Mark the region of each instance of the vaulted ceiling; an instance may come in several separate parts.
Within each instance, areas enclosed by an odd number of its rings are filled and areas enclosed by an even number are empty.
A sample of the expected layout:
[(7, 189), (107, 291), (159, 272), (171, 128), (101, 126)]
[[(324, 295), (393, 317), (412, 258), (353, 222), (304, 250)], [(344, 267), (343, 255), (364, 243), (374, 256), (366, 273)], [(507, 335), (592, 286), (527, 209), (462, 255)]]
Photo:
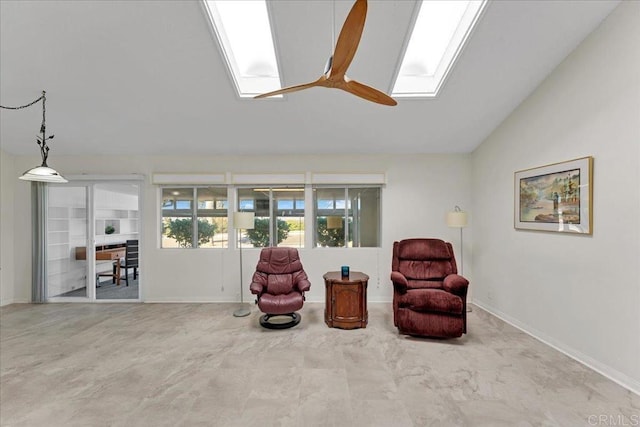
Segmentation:
[[(437, 99), (399, 99), (396, 107), (379, 106), (340, 91), (316, 88), (269, 100), (242, 99), (237, 96), (216, 41), (211, 32), (202, 6), (198, 0), (156, 1), (57, 1), (0, 1), (0, 104), (7, 106), (26, 104), (47, 90), (47, 130), (57, 136), (50, 145), (56, 155), (87, 154), (188, 154), (369, 153), (465, 153), (473, 151), (619, 3), (615, 1), (491, 1)], [(268, 3), (284, 86), (312, 81), (319, 76), (332, 49), (332, 27), (334, 8), (337, 33), (353, 2), (279, 0)], [(370, 1), (362, 40), (348, 74), (362, 83), (390, 92), (416, 5), (414, 1)], [(0, 110), (0, 148), (18, 155), (37, 155), (35, 140), (42, 114), (40, 105), (17, 111)]]

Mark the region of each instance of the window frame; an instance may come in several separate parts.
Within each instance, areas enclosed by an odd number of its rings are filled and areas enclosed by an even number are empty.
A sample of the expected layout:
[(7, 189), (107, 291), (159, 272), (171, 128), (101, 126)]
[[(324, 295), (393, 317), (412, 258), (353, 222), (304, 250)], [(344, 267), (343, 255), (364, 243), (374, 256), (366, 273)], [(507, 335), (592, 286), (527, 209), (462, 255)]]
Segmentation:
[[(382, 244), (382, 192), (383, 185), (373, 184), (315, 184), (310, 187), (312, 192), (313, 206), (312, 219), (313, 217), (313, 248), (340, 248), (344, 249), (365, 248), (381, 248)], [(378, 208), (376, 236), (376, 246), (349, 246), (349, 241), (353, 242), (355, 239), (349, 237), (358, 233), (358, 241), (361, 240), (360, 231), (356, 231), (357, 225), (355, 221), (351, 227), (348, 220), (350, 216), (348, 211), (351, 211), (351, 216), (354, 216), (354, 212), (349, 194), (349, 189), (362, 189), (366, 188), (378, 189)], [(331, 215), (318, 215), (318, 202), (317, 189), (344, 189), (344, 198), (339, 200), (344, 203), (344, 208), (338, 208), (338, 199), (333, 199), (333, 208), (330, 210), (337, 211), (342, 210), (341, 216), (342, 220), (342, 226), (345, 230), (343, 246), (320, 246), (318, 243), (318, 218), (321, 216), (329, 217)]]
[[(226, 246), (216, 247), (217, 246), (208, 247), (204, 247), (199, 244), (198, 233), (198, 222), (199, 218), (217, 217), (214, 215), (205, 215), (208, 213), (213, 213), (216, 211), (227, 211), (224, 217), (227, 221), (227, 232), (228, 234), (230, 212), (228, 208), (229, 200), (229, 186), (225, 185), (168, 185), (160, 185), (159, 191), (161, 200), (159, 204), (160, 208), (159, 223), (160, 238), (159, 245), (160, 249), (229, 249), (229, 240), (227, 240)], [(181, 190), (191, 190), (191, 209), (175, 209), (176, 204), (174, 201), (174, 209), (170, 212), (177, 212), (183, 214), (175, 217), (184, 218), (190, 218), (192, 222), (191, 239), (191, 246), (183, 247), (164, 247), (162, 243), (164, 235), (164, 218), (171, 216), (165, 214), (164, 191), (168, 189)], [(199, 208), (198, 203), (198, 189), (211, 189), (225, 189), (226, 195), (225, 199), (227, 204), (227, 209), (216, 209), (217, 200), (213, 201), (214, 209)], [(200, 215), (201, 211), (205, 213), (204, 215)]]
[[(277, 195), (279, 192), (287, 191), (298, 192), (302, 193), (302, 198), (291, 197), (293, 204), (293, 209), (281, 209), (284, 211), (302, 211), (302, 215), (294, 218), (302, 218), (305, 225), (305, 233), (307, 232), (306, 221), (307, 212), (305, 208), (306, 204), (305, 202), (307, 186), (303, 184), (261, 184), (257, 185), (243, 185), (235, 186), (236, 207), (237, 211), (241, 211), (256, 212), (258, 206), (257, 199), (253, 199), (253, 209), (241, 208), (240, 204), (248, 200), (246, 196), (240, 196), (240, 191), (249, 189), (255, 191), (268, 192), (268, 199), (269, 203), (268, 207), (269, 217), (269, 247), (281, 247), (277, 241), (277, 218), (280, 215), (274, 215), (278, 211), (277, 206), (278, 200), (282, 198)], [(285, 246), (288, 247), (293, 247), (297, 249), (302, 249), (306, 248), (306, 239), (302, 239), (302, 246)], [(302, 209), (297, 208), (300, 200), (302, 201)], [(236, 248), (240, 247), (241, 241), (236, 241)]]
[[(362, 249), (382, 247), (382, 231), (383, 183), (356, 183), (344, 184), (335, 182), (323, 184), (324, 183), (248, 184), (239, 185), (218, 183), (212, 184), (195, 184), (191, 185), (179, 184), (172, 185), (167, 183), (159, 185), (158, 193), (160, 201), (159, 206), (159, 241), (158, 248), (163, 249), (239, 249), (241, 242), (234, 233), (232, 237), (232, 214), (239, 211), (256, 211), (257, 205), (254, 198), (252, 202), (252, 209), (240, 208), (241, 203), (247, 203), (247, 197), (239, 195), (242, 189), (260, 189), (268, 191), (269, 233), (269, 246), (277, 246), (277, 222), (275, 218), (280, 216), (275, 208), (279, 199), (293, 200), (293, 209), (284, 209), (284, 211), (300, 211), (304, 227), (304, 235), (299, 241), (299, 246), (290, 246), (300, 249), (335, 247), (318, 245), (318, 206), (317, 189), (337, 189), (343, 191), (343, 195), (337, 204), (335, 197), (332, 201), (332, 210), (339, 210), (343, 225), (347, 227), (344, 238), (343, 246), (336, 246), (343, 248), (357, 248)], [(222, 246), (202, 247), (197, 243), (199, 210), (198, 205), (198, 190), (207, 188), (226, 189), (226, 219), (228, 239)], [(164, 204), (164, 192), (167, 188), (178, 190), (190, 189), (192, 206), (188, 216), (184, 210), (173, 209), (171, 213), (179, 211), (184, 218), (191, 217), (193, 226), (191, 246), (185, 247), (163, 247), (165, 213)], [(351, 228), (358, 225), (350, 225), (348, 219), (358, 213), (351, 206), (351, 192), (355, 189), (368, 189), (377, 189), (377, 209), (375, 229), (375, 245), (365, 246), (354, 246), (353, 242), (361, 242), (363, 237), (351, 238), (361, 231)], [(278, 195), (278, 189), (295, 189), (302, 197)], [(213, 204), (214, 208), (218, 204), (218, 200), (214, 199)], [(373, 223), (368, 232), (373, 232)], [(220, 209), (206, 209), (212, 212)], [(335, 207), (343, 204), (345, 207)], [(332, 215), (323, 215), (327, 217)]]

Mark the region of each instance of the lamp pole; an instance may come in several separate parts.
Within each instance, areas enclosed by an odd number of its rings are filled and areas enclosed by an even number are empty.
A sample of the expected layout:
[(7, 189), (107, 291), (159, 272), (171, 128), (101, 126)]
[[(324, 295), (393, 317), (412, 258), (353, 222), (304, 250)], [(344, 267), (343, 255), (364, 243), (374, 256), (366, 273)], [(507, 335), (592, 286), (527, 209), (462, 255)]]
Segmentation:
[(464, 255), (463, 234), (462, 227), (460, 227), (460, 240), (461, 244), (460, 247), (461, 267), (461, 275), (464, 276)]
[(254, 212), (234, 212), (234, 227), (237, 231), (237, 243), (239, 247), (240, 255), (240, 285), (241, 307), (232, 313), (236, 317), (244, 317), (250, 315), (250, 308), (244, 304), (243, 295), (243, 262), (241, 236), (241, 229), (254, 229)]
[[(464, 262), (463, 229), (467, 224), (467, 216), (466, 212), (462, 211), (459, 206), (455, 206), (454, 210), (447, 213), (446, 220), (448, 226), (454, 228), (460, 228), (460, 274), (464, 276)], [(467, 304), (467, 313), (472, 311), (471, 307)]]
[(239, 227), (237, 230), (238, 242), (240, 254), (240, 279), (241, 301), (242, 307), (233, 312), (234, 317), (244, 317), (250, 315), (250, 310), (244, 306), (243, 295), (243, 267), (242, 258), (243, 260), (242, 253), (241, 234), (241, 230)]

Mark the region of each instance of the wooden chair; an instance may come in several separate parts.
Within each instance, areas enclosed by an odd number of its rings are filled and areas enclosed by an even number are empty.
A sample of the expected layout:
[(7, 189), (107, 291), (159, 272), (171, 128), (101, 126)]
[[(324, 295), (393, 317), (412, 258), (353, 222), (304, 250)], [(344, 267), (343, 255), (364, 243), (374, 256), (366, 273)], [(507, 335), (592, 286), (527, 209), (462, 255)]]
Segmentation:
[[(133, 270), (133, 277), (135, 281), (137, 278), (137, 270), (139, 266), (139, 244), (137, 239), (135, 240), (126, 240), (126, 246), (125, 257), (115, 261), (113, 266), (114, 274), (118, 269), (118, 262), (119, 264), (119, 270), (124, 269), (125, 273), (125, 278), (126, 286), (130, 286), (128, 280), (129, 275), (128, 271), (131, 267)], [(118, 276), (118, 285), (120, 279)]]
[(105, 271), (96, 273), (96, 286), (97, 288), (101, 287), (100, 282), (100, 277), (112, 277), (113, 283), (115, 283), (117, 278), (116, 275), (116, 270), (114, 266), (113, 271), (113, 272), (111, 272)]

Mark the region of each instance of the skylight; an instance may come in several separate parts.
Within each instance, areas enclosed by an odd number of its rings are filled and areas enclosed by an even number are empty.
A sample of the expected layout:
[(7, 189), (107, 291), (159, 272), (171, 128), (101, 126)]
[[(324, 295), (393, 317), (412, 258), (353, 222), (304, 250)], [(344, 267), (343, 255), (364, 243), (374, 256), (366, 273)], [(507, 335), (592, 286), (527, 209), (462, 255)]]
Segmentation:
[(392, 93), (393, 97), (435, 97), (456, 60), (480, 15), (487, 0), (430, 0), (422, 2), (405, 53)]
[(231, 1), (203, 0), (209, 18), (222, 49), (237, 90), (241, 97), (252, 97), (259, 94), (282, 88), (279, 74), (271, 28), (265, 0), (237, 0)]

